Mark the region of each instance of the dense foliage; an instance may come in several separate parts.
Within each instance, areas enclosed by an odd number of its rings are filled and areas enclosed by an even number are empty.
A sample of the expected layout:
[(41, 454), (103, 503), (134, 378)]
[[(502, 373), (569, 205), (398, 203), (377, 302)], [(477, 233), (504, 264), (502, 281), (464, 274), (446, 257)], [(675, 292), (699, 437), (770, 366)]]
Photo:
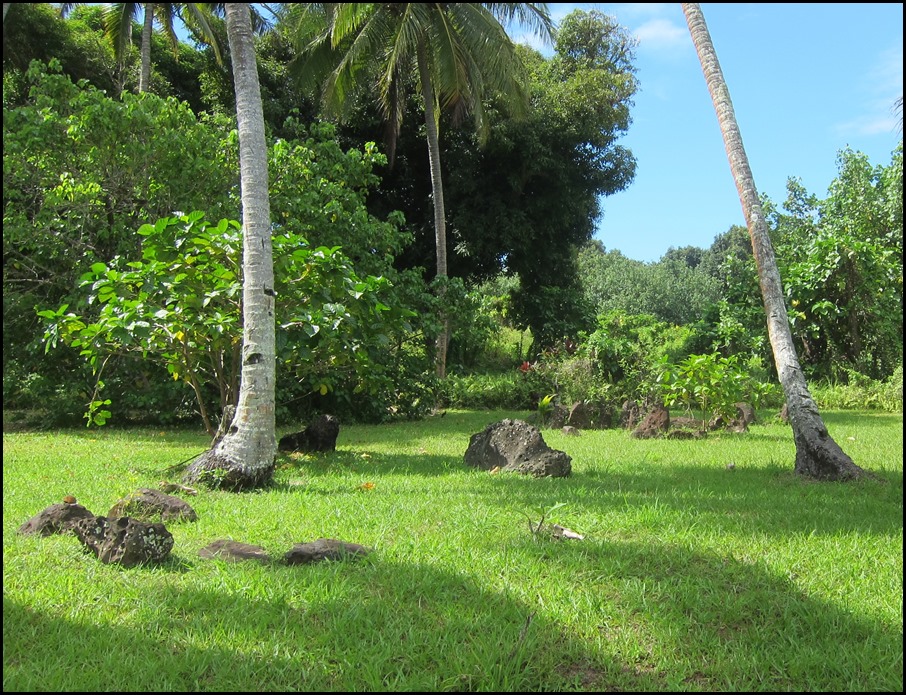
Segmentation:
[[(601, 13), (578, 11), (563, 19), (551, 59), (523, 46), (517, 50), (527, 72), (532, 107), (524, 113), (496, 93), (483, 94), (486, 140), (444, 113), (441, 142), (447, 210), (450, 278), (434, 281), (433, 211), (424, 133), (414, 127), (400, 131), (392, 167), (380, 152), (381, 118), (365, 99), (354, 105), (347, 122), (334, 126), (319, 117), (316, 101), (288, 78), (295, 49), (285, 26), (257, 38), (269, 147), (271, 199), (281, 281), (287, 283), (280, 348), (278, 416), (295, 421), (321, 409), (372, 422), (396, 415), (417, 416), (434, 404), (530, 408), (551, 393), (562, 401), (590, 399), (611, 404), (659, 395), (658, 375), (677, 374), (695, 356), (736, 363), (750, 383), (769, 384), (775, 380), (748, 232), (737, 226), (717, 235), (710, 248), (673, 248), (657, 263), (636, 262), (592, 240), (601, 198), (631, 185), (635, 159), (618, 141), (631, 122), (634, 42), (622, 27)], [(237, 241), (240, 214), (229, 51), (221, 39), (223, 66), (209, 48), (179, 44), (175, 54), (162, 36), (153, 36), (151, 94), (137, 96), (138, 50), (132, 47), (119, 62), (104, 38), (100, 7), (78, 5), (65, 20), (50, 5), (25, 3), (12, 6), (4, 27), (4, 399), (7, 407), (42, 408), (56, 420), (79, 420), (89, 404), (92, 418), (128, 416), (162, 423), (205, 413), (210, 427), (231, 395), (231, 366), (218, 375), (209, 354), (228, 356), (237, 324), (235, 288), (241, 277), (224, 273)], [(823, 200), (792, 180), (782, 206), (764, 201), (803, 366), (817, 391), (834, 402), (902, 409), (902, 146), (887, 165), (873, 165), (859, 152), (839, 152), (839, 174)], [(89, 364), (74, 350), (43, 351), (44, 320), (73, 315), (89, 330), (120, 306), (120, 329)], [(175, 344), (154, 343), (137, 321), (176, 337), (190, 312), (207, 359), (154, 370), (144, 354), (177, 365)], [(429, 373), (441, 307), (450, 321), (449, 379), (440, 387)], [(142, 283), (162, 291), (143, 300), (143, 318), (127, 310)], [(419, 123), (418, 103), (406, 101), (406, 123)], [(326, 330), (332, 310), (349, 332)], [(325, 283), (322, 297), (311, 298), (314, 280)]]

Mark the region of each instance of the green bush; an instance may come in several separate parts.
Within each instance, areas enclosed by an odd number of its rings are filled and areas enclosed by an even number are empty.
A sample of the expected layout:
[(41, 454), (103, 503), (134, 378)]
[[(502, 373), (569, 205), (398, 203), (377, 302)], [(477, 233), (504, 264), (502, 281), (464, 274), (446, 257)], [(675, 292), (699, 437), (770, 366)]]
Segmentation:
[(524, 370), (518, 369), (495, 373), (464, 375), (448, 375), (440, 387), (441, 402), (448, 407), (461, 409), (516, 410), (527, 410), (535, 408), (539, 399), (554, 390), (552, 384), (541, 374), (530, 368)]
[(747, 401), (757, 408), (776, 391), (776, 387), (759, 381), (753, 378), (746, 364), (742, 364), (736, 356), (723, 357), (716, 353), (701, 355), (691, 355), (675, 365), (663, 360), (657, 380), (665, 406), (681, 406), (688, 412), (698, 412), (706, 421), (714, 417), (721, 417), (728, 421), (736, 417), (736, 402)]
[(901, 364), (887, 380), (876, 380), (850, 369), (845, 370), (845, 379), (833, 382), (827, 381), (817, 382), (810, 386), (811, 393), (820, 409), (861, 410), (879, 410), (887, 412), (903, 412), (903, 368)]

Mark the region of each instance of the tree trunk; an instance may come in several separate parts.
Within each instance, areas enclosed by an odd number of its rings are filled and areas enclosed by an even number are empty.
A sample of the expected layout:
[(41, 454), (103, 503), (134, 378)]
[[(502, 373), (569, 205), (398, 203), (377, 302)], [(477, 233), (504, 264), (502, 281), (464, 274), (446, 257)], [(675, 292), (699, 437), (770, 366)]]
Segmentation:
[(226, 3), (227, 28), (233, 63), (240, 151), (241, 191), (243, 215), (243, 340), (239, 400), (231, 424), (223, 438), (189, 467), (185, 480), (233, 489), (253, 487), (269, 482), (273, 473), (276, 448), (275, 411), (275, 302), (266, 145), (263, 114), (249, 9), (246, 3)]
[[(418, 43), (417, 54), (419, 72), (423, 99), (425, 103), (425, 116), (434, 207), (437, 277), (447, 278), (447, 266), (445, 212), (443, 189), (440, 162), (439, 136), (434, 104), (434, 97), (427, 60), (426, 49), (423, 37)], [(449, 320), (446, 311), (443, 285), (441, 285), (441, 312), (440, 319), (442, 326), (441, 332), (436, 341), (436, 362), (437, 376), (443, 379), (445, 375), (446, 356), (449, 339)]]
[(151, 61), (150, 57), (151, 49), (151, 41), (153, 26), (153, 19), (154, 3), (144, 3), (144, 19), (142, 35), (141, 54), (141, 61), (139, 87), (139, 94), (150, 90), (150, 77)]
[(731, 168), (737, 187), (752, 243), (767, 320), (768, 332), (781, 385), (785, 395), (796, 448), (795, 472), (799, 474), (820, 479), (843, 480), (861, 477), (866, 473), (850, 459), (830, 436), (809, 391), (797, 357), (785, 305), (780, 278), (763, 211), (757, 193), (724, 77), (699, 4), (684, 3), (682, 6), (717, 114)]

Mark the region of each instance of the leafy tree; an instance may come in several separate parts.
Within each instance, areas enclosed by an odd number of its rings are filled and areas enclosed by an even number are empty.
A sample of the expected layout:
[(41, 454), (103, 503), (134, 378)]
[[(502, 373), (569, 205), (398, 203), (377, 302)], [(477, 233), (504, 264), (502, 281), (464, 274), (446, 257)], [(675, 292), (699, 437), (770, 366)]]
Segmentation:
[(608, 383), (619, 386), (619, 391), (615, 395), (622, 399), (644, 400), (648, 398), (654, 388), (660, 365), (665, 362), (673, 363), (683, 360), (689, 353), (689, 341), (692, 335), (689, 329), (669, 325), (648, 314), (630, 314), (620, 310), (612, 310), (600, 315), (597, 320), (596, 329), (581, 342), (577, 354), (581, 357), (587, 357), (595, 362), (599, 376)]
[[(401, 125), (407, 87), (415, 80), (421, 93), (428, 144), (433, 199), (437, 278), (444, 278), (448, 275), (446, 221), (438, 129), (438, 108), (455, 110), (459, 115), (472, 111), (481, 133), (485, 127), (482, 99), (489, 88), (504, 93), (511, 100), (522, 99), (521, 69), (514, 47), (497, 19), (517, 17), (533, 26), (543, 35), (550, 35), (551, 23), (543, 5), (527, 3), (492, 4), (464, 3), (441, 5), (421, 3), (335, 4), (308, 4), (298, 29), (306, 62), (302, 66), (303, 74), (324, 74), (317, 66), (333, 60), (332, 52), (343, 51), (324, 82), (323, 92), (328, 106), (338, 110), (357, 86), (357, 74), (364, 69), (372, 80), (381, 111), (389, 126), (392, 160), (395, 139)], [(437, 341), (437, 368), (439, 377), (444, 377), (449, 329), (446, 321)], [(312, 19), (321, 19), (319, 26), (307, 24)]]
[(788, 199), (785, 205), (790, 214), (775, 213), (771, 218), (785, 267), (786, 289), (795, 335), (802, 341), (808, 361), (824, 376), (837, 376), (834, 371), (845, 365), (875, 379), (887, 378), (902, 361), (903, 330), (902, 319), (902, 147), (898, 147), (889, 166), (873, 168), (863, 154), (844, 149), (838, 157), (838, 176), (831, 185), (828, 198), (822, 202), (810, 196), (794, 181), (790, 182)]
[[(584, 296), (586, 301), (595, 315), (614, 310), (621, 310), (629, 314), (649, 314), (668, 324), (689, 325), (699, 320), (719, 298), (719, 283), (698, 266), (691, 267), (675, 256), (666, 255), (657, 263), (644, 263), (627, 258), (618, 251), (606, 252), (599, 243), (592, 242), (583, 247), (578, 256)], [(704, 250), (696, 249), (700, 257)]]
[(796, 354), (784, 301), (780, 277), (764, 215), (756, 190), (725, 81), (699, 4), (685, 3), (682, 6), (718, 117), (732, 172), (736, 181), (752, 242), (767, 319), (769, 335), (781, 384), (785, 394), (796, 447), (796, 473), (816, 478), (840, 480), (862, 477), (864, 473), (829, 435), (807, 386)]
[[(50, 72), (36, 62), (27, 75), (31, 95), (27, 104), (3, 110), (4, 150), (4, 366), (14, 358), (25, 371), (53, 375), (53, 380), (67, 382), (72, 365), (65, 359), (48, 360), (33, 342), (41, 334), (34, 309), (77, 303), (76, 289), (80, 275), (95, 262), (106, 262), (118, 254), (137, 254), (140, 242), (134, 231), (144, 223), (180, 210), (207, 209), (214, 218), (235, 217), (238, 211), (233, 197), (237, 187), (235, 157), (228, 146), (229, 120), (199, 120), (188, 107), (172, 99), (125, 94), (120, 102), (85, 84), (74, 85), (68, 77)], [(156, 137), (146, 140), (133, 137), (136, 132), (153, 132)]]
[(771, 391), (771, 387), (756, 380), (746, 365), (742, 363), (737, 355), (725, 357), (716, 353), (691, 355), (675, 365), (663, 360), (657, 379), (666, 407), (681, 406), (688, 412), (697, 411), (701, 414), (704, 425), (719, 418), (729, 423), (737, 417), (736, 403), (742, 401), (752, 403), (756, 408)]
[(112, 48), (100, 29), (102, 8), (98, 6), (79, 7), (68, 20), (62, 19), (58, 11), (50, 3), (16, 3), (8, 25), (4, 24), (4, 45), (3, 58), (4, 80), (4, 103), (11, 107), (27, 103), (29, 83), (25, 76), (31, 62), (35, 60), (45, 63), (55, 59), (64, 73), (75, 82), (86, 78), (99, 89), (118, 95), (122, 90), (127, 76), (114, 57)]
[(515, 321), (531, 329), (539, 350), (590, 327), (587, 309), (580, 300), (576, 250), (592, 237), (600, 217), (600, 199), (627, 187), (635, 174), (635, 162), (630, 151), (616, 143), (630, 124), (629, 108), (637, 86), (632, 65), (634, 41), (613, 19), (600, 13), (575, 11), (561, 21), (553, 58), (548, 60), (526, 46), (517, 47), (529, 72), (532, 108), (524, 118), (516, 118), (506, 101), (496, 100), (489, 105), (500, 115), (484, 149), (478, 149), (465, 133), (456, 133), (448, 157), (450, 175), (445, 183), (453, 201), (450, 224), (456, 242), (450, 264), (456, 274), (483, 280), (501, 271), (518, 275), (521, 284), (513, 297)]
[[(139, 259), (150, 238), (134, 233), (142, 224), (208, 204), (211, 216), (233, 218), (239, 214), (235, 131), (227, 118), (196, 118), (185, 104), (151, 95), (124, 95), (121, 102), (36, 67), (29, 77), (34, 84), (31, 104), (4, 111), (5, 166), (4, 301), (4, 395), (21, 407), (52, 406), (52, 413), (82, 414), (70, 406), (89, 397), (95, 383), (68, 351), (46, 356), (36, 339), (41, 333), (34, 311), (65, 304), (88, 325), (97, 321), (98, 302), (86, 309), (78, 278), (94, 263), (109, 265), (116, 255), (131, 263)], [(343, 246), (358, 276), (383, 276), (394, 284), (382, 294), (382, 303), (393, 307), (412, 306), (421, 314), (396, 327), (383, 347), (364, 341), (374, 363), (365, 375), (346, 366), (327, 377), (323, 359), (316, 378), (309, 364), (280, 373), (284, 417), (299, 413), (304, 408), (327, 407), (346, 417), (381, 419), (393, 409), (401, 415), (418, 413), (432, 384), (420, 377), (428, 355), (417, 344), (420, 334), (430, 331), (423, 282), (412, 273), (395, 271), (394, 258), (411, 240), (396, 215), (383, 222), (367, 214), (366, 193), (380, 183), (374, 171), (386, 161), (373, 144), (344, 152), (338, 147), (332, 126), (322, 124), (304, 128), (296, 121), (282, 129), (294, 138), (275, 140), (269, 148), (274, 229), (302, 235), (315, 247)], [(192, 416), (179, 402), (195, 399), (181, 382), (156, 378), (139, 356), (111, 357), (104, 372), (105, 392), (117, 405), (114, 416), (172, 417), (175, 412)], [(150, 126), (159, 134), (149, 142), (138, 142), (129, 135)], [(220, 399), (206, 389), (211, 417)], [(329, 383), (329, 394), (321, 396), (318, 386)], [(61, 186), (59, 170), (69, 173)]]
[[(48, 322), (45, 337), (48, 350), (60, 341), (78, 349), (94, 368), (99, 385), (90, 401), (88, 419), (97, 425), (110, 416), (111, 398), (103, 398), (104, 366), (111, 357), (129, 352), (139, 354), (143, 361), (164, 366), (170, 377), (191, 386), (204, 426), (213, 438), (215, 430), (209, 393), (216, 389), (218, 412), (237, 402), (241, 363), (240, 338), (242, 331), (242, 236), (238, 222), (224, 220), (212, 225), (197, 211), (185, 216), (164, 218), (137, 230), (143, 241), (140, 261), (121, 256), (108, 263), (94, 263), (80, 283), (88, 293), (88, 308), (97, 307), (97, 313), (77, 313), (66, 306), (38, 313)], [(281, 372), (311, 390), (325, 393), (347, 376), (356, 378), (362, 391), (370, 393), (375, 385), (374, 373), (383, 371), (379, 352), (387, 352), (392, 320), (405, 319), (406, 313), (389, 309), (389, 283), (380, 277), (357, 278), (348, 260), (335, 248), (312, 248), (303, 237), (284, 229), (274, 235), (277, 303), (277, 362)]]

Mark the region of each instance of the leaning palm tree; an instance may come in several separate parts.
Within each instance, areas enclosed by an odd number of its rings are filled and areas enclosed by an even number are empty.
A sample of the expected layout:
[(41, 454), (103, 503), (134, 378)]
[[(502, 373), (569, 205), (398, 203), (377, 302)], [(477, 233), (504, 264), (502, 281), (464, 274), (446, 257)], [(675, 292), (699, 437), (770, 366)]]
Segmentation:
[[(544, 3), (305, 3), (295, 26), (302, 58), (296, 66), (305, 78), (320, 81), (327, 111), (340, 113), (345, 102), (367, 76), (388, 127), (388, 146), (391, 162), (406, 103), (406, 87), (414, 81), (419, 90), (424, 111), (433, 197), (437, 278), (447, 277), (447, 242), (439, 141), (439, 117), (441, 109), (450, 109), (460, 121), (470, 111), (482, 138), (488, 133), (481, 100), (490, 89), (506, 95), (514, 105), (527, 105), (527, 96), (521, 80), (522, 69), (514, 47), (501, 22), (518, 20), (548, 41), (554, 29)], [(441, 334), (437, 337), (436, 365), (439, 378), (445, 375), (449, 323), (443, 314)], [(319, 79), (327, 70), (324, 66), (331, 66), (326, 79)]]
[(232, 489), (255, 487), (267, 482), (272, 477), (276, 447), (275, 413), (275, 301), (268, 180), (267, 151), (262, 104), (249, 7), (247, 3), (225, 3), (227, 30), (232, 58), (236, 98), (240, 156), (241, 195), (243, 230), (243, 338), (239, 401), (231, 422), (223, 437), (189, 466), (184, 479)]
[(703, 14), (699, 5), (684, 3), (682, 6), (716, 111), (731, 169), (736, 183), (751, 239), (767, 320), (768, 333), (780, 382), (785, 395), (796, 448), (795, 472), (799, 474), (820, 479), (841, 480), (861, 477), (865, 474), (829, 435), (806, 383), (793, 342), (779, 274), (764, 215), (747, 158), (727, 86)]
[[(105, 33), (113, 44), (116, 59), (121, 63), (132, 40), (132, 23), (141, 11), (143, 15), (142, 41), (140, 50), (141, 66), (138, 92), (147, 92), (150, 87), (151, 55), (151, 39), (154, 21), (156, 18), (174, 51), (179, 42), (174, 28), (174, 21), (177, 17), (188, 27), (200, 34), (213, 49), (220, 62), (220, 54), (215, 35), (209, 24), (214, 3), (111, 3), (106, 6), (104, 13)], [(63, 11), (76, 3), (63, 3)]]

